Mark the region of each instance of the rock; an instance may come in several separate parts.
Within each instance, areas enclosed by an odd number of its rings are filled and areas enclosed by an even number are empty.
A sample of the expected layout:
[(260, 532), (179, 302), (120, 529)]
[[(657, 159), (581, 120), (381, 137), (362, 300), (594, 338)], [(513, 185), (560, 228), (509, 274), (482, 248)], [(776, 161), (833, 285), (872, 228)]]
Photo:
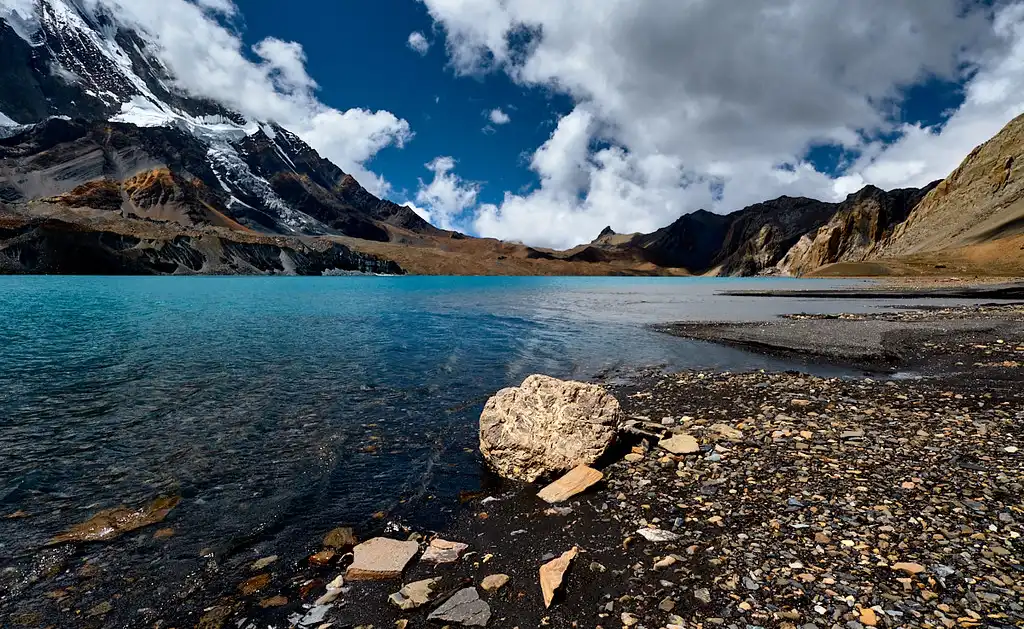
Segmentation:
[(86, 614), (87, 617), (92, 617), (103, 616), (109, 613), (113, 610), (112, 603), (105, 601), (91, 608)]
[(845, 431), (841, 433), (841, 439), (846, 440), (856, 440), (863, 439), (865, 435), (864, 431), (860, 429)]
[(265, 573), (254, 576), (240, 584), (238, 588), (243, 595), (248, 596), (253, 594), (263, 589), (269, 584), (271, 577), (269, 573)]
[(168, 498), (159, 498), (139, 509), (133, 509), (123, 506), (99, 512), (87, 521), (74, 526), (67, 531), (51, 539), (46, 545), (53, 545), (71, 542), (102, 542), (112, 540), (128, 532), (158, 523), (163, 521), (172, 509), (176, 507), (181, 500), (178, 496)]
[(277, 561), (280, 558), (276, 555), (272, 555), (258, 560), (251, 565), (251, 569), (255, 571), (260, 571), (264, 569)]
[(259, 607), (264, 608), (262, 609), (281, 607), (287, 605), (289, 601), (286, 597), (278, 595), (278, 596), (271, 597), (264, 599), (259, 602)]
[(166, 539), (174, 536), (176, 531), (172, 528), (162, 528), (155, 531), (153, 535), (153, 539), (157, 540), (162, 539)]
[(670, 612), (674, 609), (676, 604), (674, 600), (670, 598), (664, 598), (659, 604), (659, 609), (665, 612)]
[(547, 486), (538, 493), (538, 497), (552, 504), (564, 501), (584, 491), (603, 479), (603, 474), (599, 471), (584, 465), (580, 465), (557, 480)]
[(661, 448), (673, 454), (679, 455), (692, 454), (699, 452), (699, 444), (693, 436), (685, 433), (681, 433), (670, 438), (661, 440), (658, 444)]
[(388, 597), (391, 603), (403, 610), (409, 610), (418, 608), (428, 603), (434, 591), (434, 589), (442, 579), (438, 577), (414, 582), (404, 586), (402, 589)]
[(795, 398), (790, 401), (791, 406), (798, 408), (805, 408), (811, 406), (811, 401), (805, 399)]
[(673, 556), (669, 555), (658, 561), (654, 563), (654, 569), (660, 569), (669, 567), (677, 563), (677, 559)]
[(861, 610), (859, 619), (862, 625), (873, 627), (877, 625), (878, 619), (876, 614), (872, 608), (865, 608)]
[(466, 626), (486, 626), (492, 613), (487, 603), (480, 599), (478, 592), (473, 586), (459, 591), (429, 615), (427, 620), (437, 620), (443, 622), (450, 622)]
[(578, 553), (578, 547), (573, 547), (571, 550), (564, 553), (559, 557), (550, 561), (542, 566), (539, 571), (539, 576), (545, 607), (548, 608), (551, 606), (555, 593), (561, 586), (564, 580), (564, 576), (570, 565)]
[(314, 565), (321, 566), (325, 566), (329, 564), (336, 554), (334, 550), (324, 550), (313, 555), (309, 558), (309, 562)]
[(700, 588), (695, 590), (694, 591), (694, 596), (696, 599), (704, 604), (711, 604), (711, 597), (709, 589), (705, 588)]
[(510, 579), (508, 575), (499, 573), (486, 576), (481, 583), (481, 588), (487, 592), (493, 592), (497, 591), (506, 585)]
[(671, 542), (679, 540), (681, 536), (673, 532), (655, 528), (642, 528), (637, 531), (637, 533), (649, 541), (658, 543)]
[(743, 438), (743, 434), (740, 430), (728, 425), (719, 423), (711, 426), (709, 430), (717, 433), (722, 439), (733, 441), (738, 441)]
[(924, 571), (924, 567), (920, 564), (907, 562), (899, 562), (892, 565), (893, 570), (905, 572), (912, 575), (918, 574)]
[(352, 547), (357, 544), (357, 539), (354, 534), (354, 530), (350, 527), (340, 527), (334, 529), (327, 534), (323, 541), (323, 546), (332, 549), (342, 549)]
[(620, 617), (620, 619), (624, 627), (630, 627), (635, 625), (639, 623), (639, 620), (633, 615), (629, 613), (623, 612)]
[(614, 441), (621, 414), (619, 402), (601, 386), (560, 380), (541, 375), (534, 375), (527, 378), (520, 387), (503, 389), (489, 399), (480, 417), (480, 449), (486, 461), (503, 477), (530, 482), (546, 476), (565, 473), (580, 465), (593, 465)]
[(354, 558), (345, 575), (345, 579), (350, 581), (388, 579), (395, 579), (400, 578), (406, 566), (419, 550), (418, 543), (411, 541), (400, 541), (382, 537), (378, 537), (358, 545), (354, 549)]
[(462, 553), (469, 548), (467, 544), (449, 541), (438, 538), (431, 541), (428, 547), (422, 556), (421, 561), (432, 563), (452, 563), (458, 560)]
[(401, 619), (395, 622), (396, 629), (407, 629), (409, 621), (406, 619)]
[(639, 453), (629, 453), (624, 456), (624, 460), (630, 463), (636, 463), (644, 460), (644, 455)]

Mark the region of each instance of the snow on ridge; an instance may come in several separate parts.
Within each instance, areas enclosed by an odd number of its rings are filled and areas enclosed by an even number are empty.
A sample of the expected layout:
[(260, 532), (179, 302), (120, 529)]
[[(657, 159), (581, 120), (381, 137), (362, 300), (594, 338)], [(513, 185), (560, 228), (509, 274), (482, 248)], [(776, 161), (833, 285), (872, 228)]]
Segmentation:
[(35, 0), (0, 0), (0, 19), (8, 23), (14, 32), (31, 46), (38, 47), (44, 43), (41, 20)]

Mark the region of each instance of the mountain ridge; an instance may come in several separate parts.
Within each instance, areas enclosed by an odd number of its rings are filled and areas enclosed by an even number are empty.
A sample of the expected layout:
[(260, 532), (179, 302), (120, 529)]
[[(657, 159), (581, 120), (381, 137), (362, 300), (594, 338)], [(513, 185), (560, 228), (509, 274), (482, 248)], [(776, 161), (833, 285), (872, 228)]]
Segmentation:
[[(239, 273), (326, 272), (328, 262), (344, 265), (337, 270), (475, 274), (637, 274), (798, 275), (840, 273), (926, 273), (942, 267), (943, 251), (955, 251), (963, 260), (977, 258), (972, 247), (984, 246), (985, 256), (1009, 256), (1005, 269), (1024, 268), (1019, 252), (1007, 243), (1024, 234), (1023, 117), (1010, 122), (1002, 132), (973, 151), (950, 177), (922, 188), (885, 191), (869, 186), (836, 203), (786, 195), (722, 215), (699, 209), (650, 234), (617, 234), (609, 225), (593, 242), (561, 252), (478, 238), (436, 228), (407, 207), (377, 197), (287, 129), (273, 122), (254, 120), (208, 99), (196, 98), (177, 88), (170, 71), (150, 51), (145, 37), (103, 10), (87, 10), (75, 0), (36, 0), (32, 17), (14, 13), (0, 20), (0, 184), (0, 218), (12, 227), (0, 233), (0, 272), (70, 272), (73, 260), (53, 246), (85, 252), (81, 269), (124, 263), (125, 271), (163, 273)], [(261, 247), (276, 247), (280, 260), (306, 255), (301, 264), (274, 262)], [(135, 259), (158, 260), (166, 247), (166, 263), (136, 264)], [(957, 270), (984, 272), (984, 265), (966, 263)], [(120, 242), (113, 250), (90, 243)], [(132, 255), (108, 255), (135, 247)]]

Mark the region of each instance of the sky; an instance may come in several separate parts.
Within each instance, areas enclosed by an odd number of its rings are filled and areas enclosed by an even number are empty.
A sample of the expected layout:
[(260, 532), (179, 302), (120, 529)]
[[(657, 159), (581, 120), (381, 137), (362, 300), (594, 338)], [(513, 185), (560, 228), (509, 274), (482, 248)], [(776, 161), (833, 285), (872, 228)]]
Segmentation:
[(607, 225), (620, 232), (652, 231), (700, 208), (723, 213), (782, 195), (838, 200), (870, 183), (886, 189), (924, 185), (949, 174), (971, 150), (1024, 110), (1024, 0), (763, 0), (755, 3), (708, 0), (309, 0), (81, 0), (110, 6), (149, 34), (183, 90), (221, 100), (245, 114), (282, 123), (377, 194), (410, 206), (439, 227), (561, 249), (592, 240)]

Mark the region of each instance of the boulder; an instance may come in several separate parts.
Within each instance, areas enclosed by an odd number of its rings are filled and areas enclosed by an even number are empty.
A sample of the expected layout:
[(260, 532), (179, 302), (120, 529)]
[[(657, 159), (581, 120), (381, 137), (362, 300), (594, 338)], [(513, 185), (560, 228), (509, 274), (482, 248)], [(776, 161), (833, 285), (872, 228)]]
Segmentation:
[(521, 386), (504, 389), (488, 400), (480, 419), (480, 450), (486, 460), (502, 477), (529, 482), (565, 473), (581, 465), (593, 465), (606, 451), (613, 442), (621, 417), (619, 402), (601, 386), (561, 380), (541, 375), (527, 377)]

